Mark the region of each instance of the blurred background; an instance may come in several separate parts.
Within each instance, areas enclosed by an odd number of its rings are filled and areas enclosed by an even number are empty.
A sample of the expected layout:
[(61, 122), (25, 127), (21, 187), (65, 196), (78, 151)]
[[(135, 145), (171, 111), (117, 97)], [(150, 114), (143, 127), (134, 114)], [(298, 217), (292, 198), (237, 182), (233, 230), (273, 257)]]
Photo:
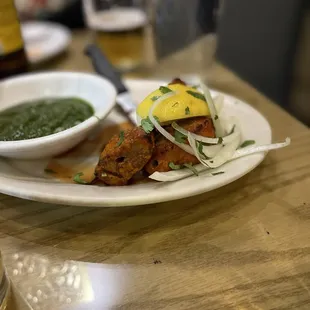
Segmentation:
[[(93, 30), (95, 41), (119, 70), (125, 72), (138, 68), (144, 61), (142, 53), (145, 45), (144, 37), (147, 32), (152, 34), (153, 60), (148, 59), (151, 65), (203, 37), (210, 37), (210, 49), (193, 54), (193, 63), (198, 62), (204, 66), (211, 65), (210, 52), (216, 61), (223, 64), (247, 82), (309, 126), (310, 122), (310, 2), (305, 0), (190, 0), (83, 0), (15, 0), (23, 24), (32, 20), (53, 22), (71, 29), (89, 28)], [(33, 28), (28, 27), (25, 39), (27, 45), (35, 41)], [(182, 73), (182, 64), (180, 64), (180, 73)], [(204, 61), (199, 58), (205, 58), (209, 60)]]

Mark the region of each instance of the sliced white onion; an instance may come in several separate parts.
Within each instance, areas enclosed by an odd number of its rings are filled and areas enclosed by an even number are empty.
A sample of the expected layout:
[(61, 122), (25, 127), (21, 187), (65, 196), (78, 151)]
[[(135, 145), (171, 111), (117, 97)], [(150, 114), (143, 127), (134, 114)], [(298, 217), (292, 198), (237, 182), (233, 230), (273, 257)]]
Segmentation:
[(291, 140), (288, 136), (285, 141), (285, 142), (271, 144), (256, 146), (251, 146), (240, 149), (237, 150), (234, 154), (232, 158), (232, 159), (236, 159), (241, 157), (256, 153), (265, 152), (285, 147), (290, 145), (291, 141)]
[(201, 82), (200, 84), (200, 88), (201, 88), (206, 99), (209, 109), (212, 120), (215, 128), (216, 136), (219, 137), (223, 137), (225, 134), (224, 130), (221, 123), (215, 106), (210, 92), (208, 88), (205, 84)]
[[(210, 144), (218, 144), (219, 142), (219, 138), (210, 138), (195, 134), (188, 131), (181, 127), (175, 122), (173, 122), (172, 125), (173, 128), (181, 133), (186, 136), (188, 136), (189, 132), (192, 135), (195, 140)], [(234, 132), (226, 136), (222, 137), (222, 142), (225, 144), (229, 143), (236, 139), (237, 135), (236, 130)]]
[(194, 151), (194, 154), (199, 161), (200, 161), (200, 163), (207, 167), (208, 167), (210, 166), (206, 164), (205, 160), (201, 158), (201, 155), (200, 155), (196, 145), (196, 141), (192, 135), (192, 134), (189, 133), (188, 136), (188, 140), (190, 145)]
[[(213, 96), (213, 101), (216, 108), (217, 113), (220, 115), (222, 111), (224, 106), (224, 102), (225, 98), (223, 94), (219, 94), (214, 97)], [(202, 94), (203, 92), (203, 91), (199, 85), (196, 89), (196, 90), (201, 92)]]
[(214, 103), (216, 110), (218, 114), (219, 115), (220, 115), (224, 105), (224, 95), (218, 94), (220, 95), (217, 95), (214, 99)]
[[(256, 153), (265, 152), (285, 147), (290, 145), (291, 140), (290, 138), (286, 138), (285, 142), (271, 144), (258, 146), (246, 147), (247, 148), (237, 150), (229, 161), (232, 161), (238, 158)], [(161, 182), (175, 181), (183, 179), (192, 176), (192, 172), (187, 169), (182, 169), (178, 170), (164, 172), (156, 172), (152, 174), (149, 178)], [(219, 169), (211, 169), (201, 164), (193, 166), (199, 173), (205, 172), (203, 171), (216, 172), (214, 171)]]
[[(185, 168), (178, 170), (174, 170), (167, 172), (155, 172), (151, 175), (149, 177), (150, 179), (161, 182), (168, 182), (177, 181), (188, 177), (193, 176), (193, 172), (186, 168)], [(204, 176), (212, 176), (212, 173), (214, 173), (218, 172), (218, 169), (209, 169), (203, 165), (202, 164), (198, 164), (198, 165), (193, 166), (197, 171), (199, 174), (207, 170), (208, 170), (208, 174), (204, 174)]]
[(156, 120), (153, 115), (154, 109), (164, 100), (176, 94), (176, 92), (169, 92), (162, 96), (156, 100), (154, 102), (149, 111), (149, 115), (148, 115), (150, 120), (153, 124), (156, 129), (168, 140), (176, 145), (186, 152), (190, 154), (194, 155), (194, 151), (193, 150), (189, 145), (181, 143), (178, 143), (173, 136), (160, 125)]
[[(231, 122), (221, 117), (220, 120), (218, 113), (222, 109), (224, 97), (219, 95), (216, 99), (216, 103), (213, 101), (209, 90), (205, 84), (201, 83), (200, 87), (205, 95), (215, 129), (217, 138), (208, 138), (190, 132), (181, 127), (175, 122), (171, 123), (173, 128), (188, 138), (189, 145), (177, 142), (174, 137), (157, 122), (153, 115), (155, 108), (164, 100), (176, 94), (178, 92), (170, 92), (162, 96), (155, 101), (151, 107), (148, 115), (150, 120), (156, 129), (168, 140), (190, 154), (195, 155), (201, 164), (194, 166), (198, 173), (208, 170), (208, 174), (204, 176), (211, 176), (215, 169), (230, 161), (248, 155), (267, 151), (284, 147), (290, 145), (290, 139), (287, 137), (285, 142), (266, 145), (245, 147), (244, 149), (238, 149), (241, 141), (241, 131), (236, 120), (232, 123), (236, 125), (232, 126)], [(156, 172), (149, 176), (150, 179), (163, 182), (174, 181), (182, 179), (194, 175), (190, 169), (183, 168), (183, 169), (166, 172)], [(203, 154), (200, 154), (197, 146), (197, 142), (204, 142), (212, 145), (203, 146), (202, 150), (208, 159), (203, 158)], [(225, 130), (230, 132), (233, 126), (236, 126), (232, 133), (225, 136)], [(220, 139), (223, 142), (220, 144)]]
[(238, 147), (239, 147), (240, 143), (240, 138), (241, 140), (240, 134), (237, 138), (230, 143), (227, 144), (223, 146), (221, 150), (211, 159), (206, 162), (209, 167), (214, 168), (220, 167), (222, 165), (231, 159), (235, 152)]
[(222, 148), (223, 147), (222, 144), (216, 144), (218, 145), (203, 146), (202, 149), (203, 153), (209, 158), (213, 158)]
[[(240, 144), (240, 135), (238, 135), (235, 140), (234, 140), (228, 144), (222, 145), (222, 147), (216, 155), (211, 159), (206, 159), (202, 158), (202, 155), (198, 152), (197, 148), (194, 149), (195, 155), (199, 160), (201, 163), (207, 167), (214, 168), (216, 168), (222, 165), (228, 161), (232, 158), (236, 150)], [(196, 145), (196, 141), (193, 138), (191, 134), (189, 134), (188, 138), (189, 142), (192, 147)]]

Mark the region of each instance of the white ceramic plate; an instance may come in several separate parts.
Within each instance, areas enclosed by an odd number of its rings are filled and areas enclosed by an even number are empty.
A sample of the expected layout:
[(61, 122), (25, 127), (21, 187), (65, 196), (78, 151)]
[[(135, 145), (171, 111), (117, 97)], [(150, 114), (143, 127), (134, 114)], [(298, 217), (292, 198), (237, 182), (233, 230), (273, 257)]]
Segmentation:
[[(226, 173), (210, 177), (203, 174), (178, 181), (169, 183), (161, 183), (153, 182), (122, 187), (89, 186), (85, 185), (62, 183), (50, 177), (43, 172), (48, 161), (27, 161), (0, 159), (0, 192), (10, 195), (27, 199), (52, 203), (71, 205), (99, 207), (114, 207), (149, 204), (173, 200), (192, 196), (215, 189), (237, 180), (255, 168), (265, 157), (264, 152), (237, 159), (222, 166), (220, 170)], [(259, 144), (271, 144), (271, 128), (264, 117), (248, 104), (229, 96), (225, 95), (224, 107), (227, 114), (238, 116), (244, 140), (253, 139)], [(138, 102), (149, 93), (164, 83), (159, 81), (128, 80), (127, 85), (131, 90), (135, 101)], [(111, 126), (126, 120), (114, 110), (104, 121), (104, 126)], [(97, 160), (99, 154), (95, 153), (88, 158), (79, 158), (75, 155), (71, 160)], [(214, 91), (212, 95), (218, 94)]]
[(69, 29), (61, 25), (56, 23), (42, 22), (27, 22), (22, 24), (22, 29), (23, 37), (25, 41), (26, 49), (28, 57), (30, 63), (36, 64), (47, 60), (51, 58), (56, 56), (67, 49), (71, 41), (71, 33)]

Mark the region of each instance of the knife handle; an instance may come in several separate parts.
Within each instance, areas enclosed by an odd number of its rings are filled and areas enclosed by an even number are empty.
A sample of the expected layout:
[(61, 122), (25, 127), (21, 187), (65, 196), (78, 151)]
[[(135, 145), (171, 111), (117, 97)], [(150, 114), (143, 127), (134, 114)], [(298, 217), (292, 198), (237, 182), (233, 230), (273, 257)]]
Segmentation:
[(116, 87), (118, 94), (120, 94), (128, 91), (125, 85), (123, 84), (120, 73), (118, 72), (108, 60), (107, 58), (101, 50), (101, 49), (94, 44), (89, 44), (85, 49), (84, 53), (91, 58), (93, 66), (95, 70), (98, 74), (107, 78)]

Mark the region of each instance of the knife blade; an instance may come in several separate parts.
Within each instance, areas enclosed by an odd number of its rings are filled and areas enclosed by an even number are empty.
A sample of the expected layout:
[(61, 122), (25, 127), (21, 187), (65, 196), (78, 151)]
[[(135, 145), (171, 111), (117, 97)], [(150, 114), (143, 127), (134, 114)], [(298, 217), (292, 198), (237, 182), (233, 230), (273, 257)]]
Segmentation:
[(94, 68), (97, 73), (102, 76), (106, 78), (114, 85), (116, 89), (118, 94), (116, 100), (116, 102), (121, 109), (131, 122), (135, 125), (137, 124), (136, 113), (136, 107), (129, 91), (123, 82), (120, 74), (108, 60), (107, 58), (101, 50), (101, 49), (94, 44), (89, 44), (85, 49), (85, 54), (90, 57)]

